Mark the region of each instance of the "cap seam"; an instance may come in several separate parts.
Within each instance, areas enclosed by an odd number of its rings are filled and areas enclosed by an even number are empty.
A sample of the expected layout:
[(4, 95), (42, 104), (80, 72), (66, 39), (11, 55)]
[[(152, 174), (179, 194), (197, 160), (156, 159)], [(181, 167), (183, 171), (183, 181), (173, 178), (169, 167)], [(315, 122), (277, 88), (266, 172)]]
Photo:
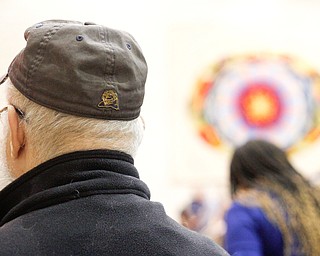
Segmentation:
[(101, 26), (99, 27), (101, 38), (102, 36), (102, 41), (104, 46), (106, 62), (105, 63), (105, 71), (104, 78), (105, 82), (103, 91), (105, 91), (110, 86), (114, 89), (112, 90), (118, 91), (114, 83), (115, 73), (115, 51), (110, 41), (110, 37), (108, 32), (107, 29), (106, 29)]
[(31, 83), (32, 83), (32, 77), (36, 70), (39, 66), (43, 60), (44, 58), (43, 52), (45, 51), (46, 47), (50, 41), (53, 35), (54, 35), (60, 30), (63, 25), (57, 25), (47, 31), (41, 40), (39, 44), (39, 49), (38, 47), (37, 53), (35, 57), (32, 62), (31, 66), (30, 71), (27, 72), (26, 84)]
[[(99, 34), (102, 45), (103, 44), (105, 56), (104, 76), (104, 79), (106, 83), (109, 83), (113, 81), (112, 77), (114, 73), (114, 51), (109, 41), (108, 33), (104, 30), (102, 26), (99, 26)], [(108, 58), (108, 53), (109, 53), (112, 52), (112, 59)]]

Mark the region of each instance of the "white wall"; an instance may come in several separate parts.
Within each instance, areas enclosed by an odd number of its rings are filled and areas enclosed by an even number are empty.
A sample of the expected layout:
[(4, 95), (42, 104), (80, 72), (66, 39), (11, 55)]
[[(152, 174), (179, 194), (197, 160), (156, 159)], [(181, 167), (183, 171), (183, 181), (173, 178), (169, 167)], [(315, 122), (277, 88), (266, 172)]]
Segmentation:
[[(11, 60), (24, 45), (23, 33), (26, 28), (40, 21), (50, 19), (72, 19), (82, 21), (89, 21), (128, 31), (136, 38), (143, 50), (149, 66), (149, 74), (146, 87), (146, 97), (142, 112), (146, 122), (146, 131), (145, 138), (136, 160), (136, 165), (140, 171), (141, 177), (150, 187), (153, 200), (163, 202), (169, 214), (177, 218), (177, 211), (185, 202), (190, 194), (189, 187), (196, 189), (203, 186), (211, 188), (212, 192), (219, 194), (227, 189), (227, 173), (229, 156), (228, 152), (220, 152), (205, 145), (196, 135), (187, 107), (196, 79), (207, 65), (211, 65), (221, 57), (244, 52), (269, 50), (297, 55), (320, 71), (320, 37), (318, 32), (320, 21), (320, 1), (290, 0), (238, 0), (164, 0), (160, 1), (142, 0), (119, 0), (115, 1), (103, 0), (57, 0), (53, 1), (37, 0), (1, 0), (0, 33), (0, 72), (4, 73)], [(320, 168), (316, 145), (303, 151), (293, 159), (296, 165), (310, 175)]]

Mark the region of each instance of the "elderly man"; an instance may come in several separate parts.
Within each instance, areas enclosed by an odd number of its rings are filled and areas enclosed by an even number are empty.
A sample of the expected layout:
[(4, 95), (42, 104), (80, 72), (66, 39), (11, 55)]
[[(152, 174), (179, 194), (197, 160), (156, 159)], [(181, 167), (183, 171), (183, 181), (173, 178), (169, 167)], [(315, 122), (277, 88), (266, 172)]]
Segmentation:
[(161, 204), (150, 201), (150, 194), (148, 188), (139, 178), (138, 173), (133, 164), (133, 158), (142, 139), (144, 125), (139, 115), (144, 95), (144, 89), (147, 73), (147, 65), (138, 44), (128, 33), (93, 24), (70, 21), (53, 20), (39, 23), (27, 29), (24, 36), (28, 44), (15, 58), (9, 68), (8, 73), (1, 82), (6, 89), (8, 104), (2, 109), (1, 120), (2, 138), (1, 142), (2, 178), (10, 183), (0, 193), (0, 255), (111, 255), (137, 255), (228, 255), (225, 251), (208, 239), (184, 228), (168, 217)]

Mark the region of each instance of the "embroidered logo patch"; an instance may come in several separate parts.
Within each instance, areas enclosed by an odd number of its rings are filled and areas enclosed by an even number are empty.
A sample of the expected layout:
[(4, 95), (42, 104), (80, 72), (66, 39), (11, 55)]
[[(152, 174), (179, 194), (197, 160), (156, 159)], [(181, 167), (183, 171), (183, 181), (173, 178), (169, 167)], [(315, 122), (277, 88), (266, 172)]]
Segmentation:
[(98, 107), (103, 108), (111, 108), (115, 110), (119, 110), (119, 103), (118, 94), (113, 90), (106, 90), (102, 95), (101, 99), (103, 100), (98, 104)]

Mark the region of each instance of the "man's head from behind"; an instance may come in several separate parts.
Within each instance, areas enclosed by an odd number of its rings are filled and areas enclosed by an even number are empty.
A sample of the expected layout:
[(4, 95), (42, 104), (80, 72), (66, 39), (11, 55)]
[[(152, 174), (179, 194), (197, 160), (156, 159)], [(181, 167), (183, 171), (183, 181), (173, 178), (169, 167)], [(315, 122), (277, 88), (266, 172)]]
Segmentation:
[[(2, 81), (7, 88), (8, 109), (7, 118), (9, 133), (6, 145), (8, 165), (14, 178), (19, 176), (33, 167), (49, 159), (62, 154), (79, 150), (102, 149), (118, 150), (129, 154), (134, 155), (142, 139), (143, 125), (139, 116), (144, 94), (144, 89), (147, 73), (147, 65), (138, 44), (128, 33), (93, 24), (68, 21), (53, 20), (39, 23), (26, 30), (25, 35), (28, 44), (15, 58), (9, 68), (7, 78)], [(24, 114), (20, 115), (17, 109), (21, 110)]]

